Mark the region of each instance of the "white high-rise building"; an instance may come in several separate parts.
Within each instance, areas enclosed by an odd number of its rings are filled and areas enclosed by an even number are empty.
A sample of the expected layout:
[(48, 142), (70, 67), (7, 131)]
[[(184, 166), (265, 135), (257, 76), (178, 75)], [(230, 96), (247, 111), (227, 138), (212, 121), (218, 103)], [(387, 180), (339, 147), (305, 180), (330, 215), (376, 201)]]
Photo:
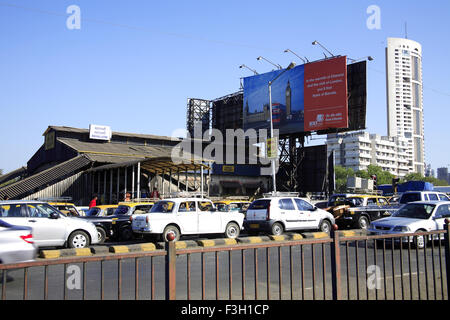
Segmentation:
[(334, 156), (335, 164), (348, 168), (352, 168), (354, 171), (367, 170), (369, 165), (373, 165), (381, 167), (383, 171), (389, 172), (395, 176), (399, 177), (403, 177), (409, 172), (408, 168), (407, 151), (407, 140), (403, 138), (383, 136), (362, 131), (358, 131), (360, 132), (331, 134), (327, 135), (327, 147), (328, 157), (333, 150)]
[(420, 44), (412, 40), (400, 38), (388, 38), (386, 53), (387, 93), (387, 112), (388, 136), (393, 137), (406, 138), (408, 147), (407, 151), (408, 167), (410, 172), (417, 172), (424, 175), (425, 171), (424, 142), (423, 98), (422, 73), (422, 48)]

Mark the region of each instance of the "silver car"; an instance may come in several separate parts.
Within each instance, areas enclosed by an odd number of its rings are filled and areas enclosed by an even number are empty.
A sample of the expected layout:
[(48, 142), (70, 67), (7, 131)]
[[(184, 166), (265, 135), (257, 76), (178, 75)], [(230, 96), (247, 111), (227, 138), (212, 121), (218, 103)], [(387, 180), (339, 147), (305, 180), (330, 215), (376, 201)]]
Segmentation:
[(99, 242), (97, 230), (94, 224), (79, 218), (71, 217), (66, 217), (55, 208), (45, 202), (37, 201), (0, 201), (0, 219), (13, 225), (31, 227), (33, 231), (34, 242), (37, 247), (55, 247), (66, 246), (72, 248), (83, 248)]
[(33, 261), (35, 258), (37, 253), (37, 249), (33, 242), (32, 230), (30, 227), (14, 226), (5, 222), (0, 219), (0, 264), (10, 264)]

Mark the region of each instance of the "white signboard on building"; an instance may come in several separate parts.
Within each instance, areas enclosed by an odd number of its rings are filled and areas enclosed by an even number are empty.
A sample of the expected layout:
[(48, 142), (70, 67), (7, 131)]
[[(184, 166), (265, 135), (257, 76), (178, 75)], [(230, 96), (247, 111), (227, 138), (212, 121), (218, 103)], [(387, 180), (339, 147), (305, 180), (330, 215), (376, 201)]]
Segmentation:
[(97, 125), (91, 124), (89, 127), (89, 133), (90, 133), (89, 137), (90, 139), (99, 140), (103, 140), (107, 141), (111, 140), (112, 134), (111, 128), (109, 126)]

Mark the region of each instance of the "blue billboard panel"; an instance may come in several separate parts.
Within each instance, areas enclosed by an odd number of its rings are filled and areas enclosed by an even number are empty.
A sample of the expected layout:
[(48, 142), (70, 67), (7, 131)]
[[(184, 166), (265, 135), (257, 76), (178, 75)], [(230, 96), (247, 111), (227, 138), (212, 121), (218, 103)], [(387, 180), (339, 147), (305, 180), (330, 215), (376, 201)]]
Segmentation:
[[(271, 87), (272, 95), (272, 117), (274, 129), (279, 129), (279, 134), (284, 134), (303, 131), (304, 127), (304, 65), (301, 65), (286, 71), (277, 79), (273, 83)], [(251, 129), (266, 129), (270, 128), (270, 120), (269, 89), (268, 84), (280, 74), (283, 70), (277, 70), (263, 74), (244, 78), (244, 103), (243, 118), (244, 130)]]

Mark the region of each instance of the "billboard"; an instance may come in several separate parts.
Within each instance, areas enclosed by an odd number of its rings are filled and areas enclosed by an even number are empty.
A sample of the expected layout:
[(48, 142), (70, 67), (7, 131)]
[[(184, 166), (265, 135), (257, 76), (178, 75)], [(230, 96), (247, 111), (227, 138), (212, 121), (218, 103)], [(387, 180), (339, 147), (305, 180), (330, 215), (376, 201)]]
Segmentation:
[(272, 120), (274, 129), (278, 129), (280, 135), (311, 131), (323, 130), (330, 128), (346, 128), (348, 124), (347, 85), (347, 74), (346, 57), (343, 56), (297, 66), (289, 70), (278, 70), (259, 75), (244, 78), (244, 89), (243, 122), (244, 130), (251, 129), (270, 129), (269, 82), (279, 76), (273, 83), (271, 87), (272, 97)]

